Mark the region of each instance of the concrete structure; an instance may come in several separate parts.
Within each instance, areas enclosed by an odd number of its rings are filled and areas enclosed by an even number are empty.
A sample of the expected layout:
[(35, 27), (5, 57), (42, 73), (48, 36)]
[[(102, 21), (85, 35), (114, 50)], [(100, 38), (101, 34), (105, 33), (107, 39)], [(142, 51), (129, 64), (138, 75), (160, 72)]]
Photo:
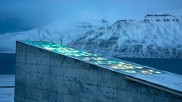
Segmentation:
[[(17, 42), (16, 53), (16, 65), (15, 88), (15, 102), (182, 102), (182, 82), (182, 78), (181, 76), (140, 65), (112, 58), (104, 57), (96, 54), (92, 54), (84, 51), (76, 50), (53, 43), (47, 42), (25, 41)], [(171, 77), (178, 80), (169, 80)]]

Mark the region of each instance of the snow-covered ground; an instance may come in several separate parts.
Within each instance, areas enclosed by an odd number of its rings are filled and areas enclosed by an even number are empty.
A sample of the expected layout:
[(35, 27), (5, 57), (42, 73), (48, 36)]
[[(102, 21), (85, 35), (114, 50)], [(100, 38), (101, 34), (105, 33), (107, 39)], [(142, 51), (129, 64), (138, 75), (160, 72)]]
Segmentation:
[(15, 79), (15, 75), (0, 75), (0, 102), (14, 102), (14, 93)]

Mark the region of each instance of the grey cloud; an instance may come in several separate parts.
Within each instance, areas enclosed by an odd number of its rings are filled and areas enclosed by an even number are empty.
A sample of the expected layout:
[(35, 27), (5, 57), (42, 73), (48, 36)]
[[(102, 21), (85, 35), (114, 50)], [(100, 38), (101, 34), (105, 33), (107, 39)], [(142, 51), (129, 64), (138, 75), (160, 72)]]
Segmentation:
[(115, 21), (119, 19), (132, 18), (134, 19), (143, 17), (146, 13), (157, 12), (168, 10), (180, 9), (182, 4), (182, 0), (0, 0), (0, 31), (2, 30), (1, 26), (2, 24), (1, 22), (6, 22), (10, 18), (14, 19), (15, 18), (19, 20), (23, 23), (31, 25), (32, 27), (36, 27), (44, 25), (56, 19), (60, 18), (70, 18), (74, 19), (83, 18), (94, 19), (98, 18), (99, 19), (103, 18), (108, 20)]

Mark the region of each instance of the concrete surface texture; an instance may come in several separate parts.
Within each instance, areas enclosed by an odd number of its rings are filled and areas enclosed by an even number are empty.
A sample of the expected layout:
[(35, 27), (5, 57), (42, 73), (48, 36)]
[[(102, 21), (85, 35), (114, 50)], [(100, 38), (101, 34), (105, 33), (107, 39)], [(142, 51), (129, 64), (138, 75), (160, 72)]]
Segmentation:
[(103, 68), (100, 66), (95, 65), (76, 59), (49, 51), (45, 50), (29, 45), (25, 44), (21, 42), (17, 42), (16, 53), (16, 65), (15, 88), (15, 102), (182, 102), (182, 97), (162, 90), (133, 81), (125, 78), (126, 75)]

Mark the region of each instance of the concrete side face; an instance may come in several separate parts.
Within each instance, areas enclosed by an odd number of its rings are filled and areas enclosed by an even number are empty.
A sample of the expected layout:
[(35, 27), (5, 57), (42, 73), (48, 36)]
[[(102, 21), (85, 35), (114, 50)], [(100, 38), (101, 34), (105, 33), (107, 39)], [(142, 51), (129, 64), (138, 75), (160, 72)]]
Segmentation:
[(47, 51), (34, 47), (21, 43), (17, 42), (16, 76), (15, 81), (15, 102), (163, 102), (182, 102), (182, 97), (176, 96), (167, 92), (160, 90), (135, 82), (126, 79), (124, 75), (120, 73), (118, 73), (93, 65), (64, 56), (60, 55)]

